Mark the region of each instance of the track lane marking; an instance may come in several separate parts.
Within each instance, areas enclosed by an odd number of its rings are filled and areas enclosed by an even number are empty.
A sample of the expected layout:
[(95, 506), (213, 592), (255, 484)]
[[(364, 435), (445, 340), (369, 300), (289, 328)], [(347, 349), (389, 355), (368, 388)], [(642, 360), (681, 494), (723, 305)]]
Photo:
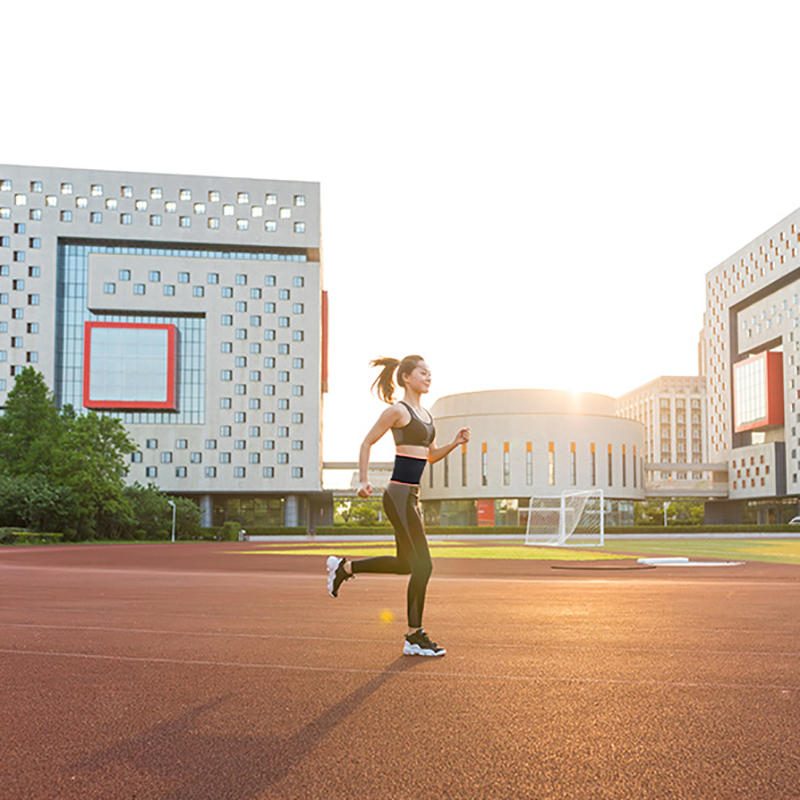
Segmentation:
[(269, 670), (377, 675), (391, 675), (434, 678), (458, 678), (481, 681), (513, 681), (558, 684), (580, 684), (667, 687), (674, 688), (726, 689), (743, 690), (796, 692), (800, 687), (777, 684), (760, 684), (709, 682), (672, 681), (566, 677), (560, 678), (532, 675), (490, 674), (444, 671), (428, 672), (341, 667), (327, 667), (307, 665), (293, 665), (253, 662), (214, 661), (194, 659), (179, 659), (109, 655), (77, 652), (26, 650), (1, 648), (0, 654), (38, 656), (57, 658), (75, 658), (153, 664), (162, 664)]
[[(272, 640), (277, 639), (303, 641), (356, 642), (381, 644), (386, 642), (386, 638), (333, 637), (329, 636), (209, 631), (194, 631), (102, 626), (54, 625), (32, 623), (5, 622), (0, 620), (0, 626), (28, 629), (71, 631), (104, 632), (135, 634), (222, 638), (237, 638), (262, 640)], [(467, 647), (473, 645), (505, 649), (528, 649), (542, 646), (544, 642), (538, 641), (518, 644), (500, 643), (483, 640), (454, 640), (449, 638), (451, 646)], [(743, 655), (759, 657), (770, 656), (793, 658), (800, 658), (800, 651), (794, 652), (764, 650), (760, 651), (736, 649), (732, 650), (712, 650), (704, 648), (702, 652), (717, 655)], [(663, 653), (696, 654), (697, 647), (683, 648), (667, 647), (663, 648), (619, 646), (609, 642), (609, 649), (631, 653)], [(554, 649), (563, 649), (571, 651), (595, 651), (597, 647), (578, 644), (572, 645), (560, 641)], [(550, 644), (550, 640), (545, 640), (544, 645)]]

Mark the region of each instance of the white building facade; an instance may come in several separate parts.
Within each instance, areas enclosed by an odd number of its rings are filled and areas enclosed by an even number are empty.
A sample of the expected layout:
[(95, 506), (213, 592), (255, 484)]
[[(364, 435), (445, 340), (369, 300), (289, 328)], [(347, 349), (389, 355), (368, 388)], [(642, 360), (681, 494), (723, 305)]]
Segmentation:
[(321, 489), (321, 402), (325, 390), (327, 302), (321, 273), (319, 187), (317, 183), (15, 166), (0, 166), (0, 406), (4, 401), (18, 371), (30, 365), (42, 372), (58, 403), (118, 416), (139, 446), (132, 460), (129, 481), (153, 482), (166, 492), (197, 498), (207, 526), (231, 518), (261, 524), (299, 524)]
[(450, 442), (460, 427), (471, 427), (470, 443), (455, 450), (445, 459), (428, 467), (421, 486), (427, 520), (435, 524), (519, 524), (519, 510), (527, 506), (532, 496), (555, 496), (562, 492), (601, 488), (611, 502), (609, 524), (633, 522), (633, 501), (645, 498), (642, 484), (644, 435), (642, 423), (616, 417), (614, 399), (603, 395), (545, 390), (505, 390), (457, 394), (438, 399), (432, 408), (438, 445)]
[(732, 255), (706, 275), (706, 305), (702, 348), (708, 385), (710, 459), (728, 462), (728, 502), (708, 504), (714, 519), (737, 521), (745, 516), (757, 522), (782, 522), (797, 513), (797, 499), (800, 494), (800, 331), (800, 213), (799, 209)]

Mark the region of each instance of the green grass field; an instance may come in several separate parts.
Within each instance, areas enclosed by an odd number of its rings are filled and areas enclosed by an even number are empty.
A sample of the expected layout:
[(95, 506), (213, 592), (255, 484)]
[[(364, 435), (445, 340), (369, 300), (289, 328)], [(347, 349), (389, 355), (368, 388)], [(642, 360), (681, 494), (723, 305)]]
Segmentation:
[(710, 559), (767, 562), (771, 563), (800, 564), (800, 540), (792, 539), (736, 539), (728, 540), (708, 539), (706, 540), (637, 541), (607, 543), (603, 549), (604, 553), (634, 554), (642, 556), (686, 556), (692, 559)]
[[(635, 541), (607, 543), (604, 548), (574, 548), (530, 547), (514, 544), (470, 543), (454, 541), (440, 542), (436, 541), (428, 542), (434, 558), (578, 561), (592, 561), (651, 556), (684, 556), (697, 560), (724, 560), (795, 564), (800, 564), (800, 540), (778, 540), (758, 539), (726, 540), (705, 540)], [(249, 556), (268, 555), (301, 555), (317, 557), (332, 553), (340, 553), (349, 557), (364, 557), (395, 554), (394, 546), (387, 542), (337, 542), (324, 543), (263, 545), (251, 550), (228, 551), (233, 554)]]
[[(509, 545), (475, 545), (457, 542), (429, 542), (432, 558), (498, 559), (515, 560), (572, 560), (576, 561), (615, 560), (632, 557), (604, 551), (600, 548), (574, 548), (532, 547)], [(260, 548), (256, 550), (230, 551), (235, 554), (251, 556), (266, 555), (305, 555), (317, 557), (338, 552), (349, 557), (369, 557), (395, 554), (395, 547), (388, 543), (362, 543), (331, 542), (327, 544), (289, 545)]]

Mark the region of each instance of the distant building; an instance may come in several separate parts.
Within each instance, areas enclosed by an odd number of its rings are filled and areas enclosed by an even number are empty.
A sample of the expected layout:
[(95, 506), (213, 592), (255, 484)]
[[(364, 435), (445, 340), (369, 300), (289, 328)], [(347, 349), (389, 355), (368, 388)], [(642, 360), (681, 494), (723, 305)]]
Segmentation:
[(439, 445), (451, 441), (459, 427), (471, 427), (470, 443), (453, 451), (446, 459), (428, 467), (422, 487), (426, 519), (433, 524), (519, 524), (520, 510), (527, 507), (533, 495), (555, 496), (566, 490), (602, 489), (608, 501), (608, 524), (627, 524), (633, 521), (633, 501), (645, 498), (642, 482), (644, 440), (642, 423), (615, 416), (614, 399), (603, 395), (545, 390), (504, 390), (455, 394), (438, 399), (432, 408)]
[(139, 446), (131, 461), (129, 480), (156, 484), (165, 491), (197, 499), (206, 526), (230, 519), (248, 524), (301, 525), (321, 492), (321, 408), (326, 376), (326, 300), (321, 277), (318, 183), (0, 165), (0, 406), (4, 403), (16, 374), (29, 364), (42, 372), (60, 406), (71, 404), (79, 413), (88, 408), (120, 419)]
[(706, 275), (706, 305), (702, 351), (708, 384), (709, 455), (712, 460), (725, 460), (728, 464), (728, 500), (707, 505), (707, 519), (737, 521), (745, 518), (760, 522), (779, 522), (797, 514), (800, 491), (800, 264), (800, 208), (719, 264)]
[(724, 471), (724, 465), (717, 465), (716, 471), (709, 468), (706, 417), (706, 395), (705, 378), (697, 376), (662, 376), (618, 398), (616, 402), (616, 413), (624, 418), (637, 420), (644, 425), (645, 487), (649, 495), (708, 495), (715, 480), (718, 484), (720, 471)]

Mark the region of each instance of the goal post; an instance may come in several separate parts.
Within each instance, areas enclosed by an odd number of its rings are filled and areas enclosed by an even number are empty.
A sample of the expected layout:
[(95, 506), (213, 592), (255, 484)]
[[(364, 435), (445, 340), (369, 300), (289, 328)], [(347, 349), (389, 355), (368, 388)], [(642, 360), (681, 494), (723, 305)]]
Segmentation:
[(565, 491), (558, 495), (531, 497), (527, 511), (525, 544), (536, 546), (604, 546), (605, 504), (603, 490)]

